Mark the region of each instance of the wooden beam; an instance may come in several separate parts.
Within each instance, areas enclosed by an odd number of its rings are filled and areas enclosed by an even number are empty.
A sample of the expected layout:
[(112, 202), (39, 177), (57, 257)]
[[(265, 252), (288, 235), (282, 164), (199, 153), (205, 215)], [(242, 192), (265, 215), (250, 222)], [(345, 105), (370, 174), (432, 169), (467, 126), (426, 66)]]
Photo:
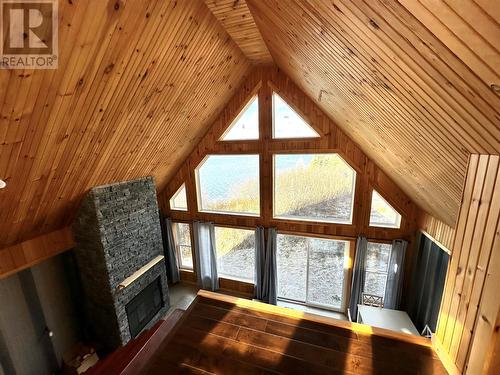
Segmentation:
[(213, 14), (219, 21), (224, 28), (250, 61), (255, 64), (272, 64), (273, 60), (262, 37), (244, 0), (237, 1), (231, 0), (205, 0), (205, 3)]
[(70, 226), (65, 228), (46, 234), (0, 250), (0, 280), (22, 270), (30, 267), (51, 257), (73, 248), (75, 244)]

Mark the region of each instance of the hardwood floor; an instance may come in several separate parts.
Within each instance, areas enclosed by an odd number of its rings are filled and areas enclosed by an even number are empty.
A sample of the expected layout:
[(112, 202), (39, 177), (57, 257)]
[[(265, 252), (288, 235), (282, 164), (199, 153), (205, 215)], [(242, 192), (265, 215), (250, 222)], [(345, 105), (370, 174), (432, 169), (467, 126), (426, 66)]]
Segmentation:
[(400, 335), (383, 330), (326, 318), (315, 318), (311, 315), (298, 313), (292, 314), (278, 307), (259, 307), (263, 304), (248, 301), (241, 304), (233, 297), (211, 298), (203, 291), (187, 311), (173, 335), (161, 346), (145, 372), (151, 375), (171, 373), (200, 374), (355, 374), (391, 373), (398, 374), (447, 374), (428, 341), (416, 336)]

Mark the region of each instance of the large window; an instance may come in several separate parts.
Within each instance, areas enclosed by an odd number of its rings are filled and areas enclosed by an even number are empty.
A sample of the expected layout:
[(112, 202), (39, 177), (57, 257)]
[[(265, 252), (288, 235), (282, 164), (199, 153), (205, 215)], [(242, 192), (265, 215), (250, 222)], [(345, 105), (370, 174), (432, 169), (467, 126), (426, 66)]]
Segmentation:
[(193, 269), (192, 247), (191, 242), (190, 225), (185, 223), (173, 223), (173, 227), (174, 237), (179, 264), (180, 268), (187, 269)]
[(222, 277), (250, 282), (254, 282), (255, 264), (255, 234), (254, 230), (241, 229), (235, 228), (215, 226), (215, 235), (217, 259), (217, 267), (218, 275)]
[(282, 155), (274, 155), (274, 217), (285, 219), (327, 222), (351, 224), (354, 198), (356, 173), (338, 154), (290, 154)]
[(401, 222), (401, 215), (380, 195), (377, 191), (373, 190), (372, 195), (370, 218), (369, 226), (381, 227), (396, 228), (400, 228)]
[(260, 212), (259, 169), (259, 155), (210, 155), (200, 164), (196, 170), (198, 199), (199, 211), (232, 214), (258, 216)]
[(329, 308), (343, 311), (345, 304), (345, 293), (347, 269), (347, 262), (349, 255), (349, 242), (335, 240), (292, 235), (278, 234), (277, 245), (278, 298), (297, 302), (309, 305)]
[(387, 280), (389, 263), (391, 254), (392, 246), (391, 244), (368, 242), (365, 269), (365, 276), (364, 293), (384, 298)]

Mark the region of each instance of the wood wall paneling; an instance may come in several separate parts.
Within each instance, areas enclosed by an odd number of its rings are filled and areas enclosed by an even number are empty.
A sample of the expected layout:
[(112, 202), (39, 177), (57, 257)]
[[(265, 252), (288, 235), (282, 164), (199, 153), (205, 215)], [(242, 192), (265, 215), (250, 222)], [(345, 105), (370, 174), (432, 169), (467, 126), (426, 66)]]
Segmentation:
[(495, 328), (489, 344), (489, 349), (486, 355), (486, 359), (484, 368), (484, 372), (489, 375), (493, 375), (497, 373), (500, 366), (500, 336), (499, 338), (500, 332), (500, 311), (498, 312)]
[(219, 286), (221, 291), (227, 293), (237, 296), (252, 299), (254, 296), (254, 284), (237, 280), (230, 279), (224, 278), (219, 278)]
[(456, 225), (469, 153), (486, 153), (497, 154), (500, 150), (500, 98), (496, 89), (500, 82), (499, 62), (500, 34), (498, 14), (488, 2), (454, 1), (407, 0), (399, 1), (337, 0), (333, 2), (324, 0), (291, 0), (287, 2), (247, 0), (247, 4), (276, 64), (348, 135), (357, 142), (364, 152), (424, 210), (450, 227)]
[[(289, 78), (276, 68), (255, 68), (233, 97), (202, 140), (173, 177), (159, 198), (161, 210), (176, 220), (187, 221), (197, 219), (211, 221), (219, 224), (252, 227), (260, 225), (276, 227), (280, 230), (355, 238), (362, 233), (372, 239), (387, 240), (403, 237), (411, 241), (416, 224), (415, 219), (416, 207), (408, 196), (372, 161), (362, 152), (360, 148), (341, 131)], [(353, 225), (314, 223), (289, 220), (274, 219), (272, 213), (272, 154), (300, 152), (337, 152), (357, 170), (357, 179)], [(223, 154), (225, 153), (258, 153), (261, 157), (261, 177), (260, 181), (261, 193), (261, 217), (252, 217), (198, 212), (194, 170), (207, 154)], [(272, 89), (289, 101), (306, 120), (324, 135), (318, 139), (272, 140)], [(255, 94), (257, 89), (259, 101), (261, 139), (258, 141), (217, 141), (249, 99)], [(373, 188), (380, 192), (403, 216), (401, 229), (368, 227), (371, 193)], [(178, 188), (184, 181), (186, 185), (189, 211), (180, 211), (170, 210), (168, 201)]]
[(447, 252), (450, 253), (453, 246), (453, 241), (455, 237), (455, 229), (451, 227), (430, 215), (422, 211), (420, 211), (418, 215), (417, 222), (418, 228), (427, 236), (440, 246)]
[[(469, 165), (462, 205), (457, 226), (440, 314), (436, 336), (449, 357), (459, 370), (469, 374), (480, 374), (488, 363), (486, 359), (490, 349), (488, 345), (497, 345), (493, 334), (499, 330), (497, 318), (500, 306), (498, 298), (498, 286), (500, 282), (500, 220), (500, 180), (499, 155), (471, 155)], [(493, 354), (489, 357), (494, 358)]]
[[(331, 236), (352, 241), (362, 234), (373, 240), (389, 242), (397, 238), (404, 238), (410, 241), (407, 257), (411, 260), (418, 208), (404, 192), (370, 159), (361, 150), (335, 123), (284, 74), (278, 68), (255, 68), (233, 97), (201, 141), (171, 180), (159, 198), (162, 211), (174, 220), (187, 222), (195, 220), (210, 221), (220, 225), (253, 228), (260, 225), (267, 227), (275, 227), (282, 232), (313, 234), (320, 236)], [(353, 221), (353, 225), (319, 223), (277, 219), (273, 219), (272, 176), (272, 155), (276, 153), (293, 153), (296, 152), (337, 152), (357, 171), (357, 175)], [(261, 217), (254, 217), (198, 212), (195, 176), (195, 169), (208, 154), (230, 154), (253, 153), (260, 155), (260, 171)], [(273, 90), (287, 100), (322, 136), (315, 139), (272, 140), (272, 94)], [(256, 93), (259, 98), (260, 141), (219, 141), (220, 137), (245, 105)], [(402, 214), (402, 224), (400, 229), (369, 227), (372, 189), (376, 189), (395, 208)], [(169, 200), (182, 183), (186, 183), (188, 203), (188, 211), (169, 210)], [(405, 286), (408, 286), (411, 264), (407, 262)]]
[(187, 270), (182, 270), (181, 268), (180, 273), (180, 277), (183, 282), (186, 282), (192, 284), (196, 284), (197, 282), (196, 275), (193, 271)]
[(0, 279), (4, 278), (12, 274), (22, 270), (51, 257), (73, 248), (75, 245), (72, 233), (71, 228), (67, 227), (47, 234), (0, 250)]
[(7, 181), (7, 188), (0, 191), (0, 248), (62, 228), (71, 222), (82, 196), (93, 186), (150, 175), (154, 175), (160, 191), (195, 146), (248, 73), (251, 64), (203, 2), (191, 1), (59, 1), (59, 70), (0, 70), (0, 178)]

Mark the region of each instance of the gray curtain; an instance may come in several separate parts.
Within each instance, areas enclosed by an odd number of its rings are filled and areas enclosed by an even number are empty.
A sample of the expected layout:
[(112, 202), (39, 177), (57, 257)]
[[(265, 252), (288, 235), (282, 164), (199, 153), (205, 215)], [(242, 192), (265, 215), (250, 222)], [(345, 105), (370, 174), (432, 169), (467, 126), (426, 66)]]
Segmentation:
[(406, 251), (408, 244), (408, 242), (404, 240), (394, 240), (392, 246), (391, 257), (389, 263), (388, 275), (384, 300), (384, 308), (393, 309), (399, 309), (401, 300), (403, 283), (404, 265)]
[[(266, 303), (277, 305), (277, 262), (276, 258), (277, 250), (277, 232), (275, 228), (269, 228), (265, 250), (265, 255), (263, 260), (262, 257), (263, 247), (261, 247), (261, 251), (257, 265), (264, 268), (260, 272), (262, 279), (257, 288), (258, 297), (257, 298)], [(263, 234), (263, 227), (262, 232)]]
[(196, 261), (196, 269), (198, 284), (202, 289), (215, 291), (219, 288), (219, 284), (216, 261), (215, 235), (215, 231), (213, 223), (195, 221), (193, 225), (194, 239), (194, 245)]
[(360, 304), (362, 300), (362, 294), (364, 285), (365, 277), (365, 266), (367, 250), (367, 241), (366, 237), (359, 236), (357, 240), (356, 245), (355, 261), (354, 261), (352, 281), (351, 293), (349, 305), (349, 312), (352, 320), (356, 322), (357, 318), (358, 304)]
[(420, 333), (427, 324), (433, 333), (435, 332), (444, 288), (449, 259), (449, 255), (429, 238), (422, 234), (419, 235), (417, 250), (413, 256), (412, 281), (409, 293), (405, 293), (408, 304), (407, 312)]
[(266, 252), (265, 243), (265, 229), (260, 226), (255, 229), (255, 290), (255, 298), (262, 301), (263, 293), (263, 287), (265, 264), (265, 256)]
[(176, 254), (176, 249), (174, 237), (173, 232), (172, 220), (168, 217), (165, 221), (166, 243), (166, 258), (167, 278), (170, 283), (176, 283), (180, 281), (179, 267)]

